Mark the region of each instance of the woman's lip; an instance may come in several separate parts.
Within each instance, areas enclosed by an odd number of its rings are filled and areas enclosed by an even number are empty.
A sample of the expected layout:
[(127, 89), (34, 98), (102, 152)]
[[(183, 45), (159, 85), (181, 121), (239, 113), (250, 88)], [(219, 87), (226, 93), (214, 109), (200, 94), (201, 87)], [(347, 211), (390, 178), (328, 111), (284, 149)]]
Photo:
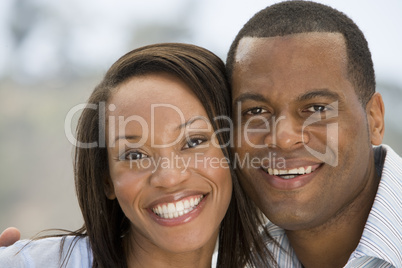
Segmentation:
[(278, 190), (293, 190), (301, 187), (307, 184), (316, 176), (316, 172), (317, 172), (321, 169), (322, 165), (323, 164), (319, 164), (317, 168), (315, 168), (315, 170), (308, 174), (299, 175), (293, 178), (289, 179), (284, 179), (278, 176), (268, 174), (265, 170), (261, 168), (260, 170), (264, 175), (264, 176), (269, 184), (274, 188)]
[(190, 222), (191, 221), (197, 217), (202, 211), (205, 205), (208, 198), (208, 195), (204, 195), (202, 199), (198, 205), (192, 210), (186, 214), (183, 215), (175, 218), (163, 218), (159, 216), (152, 211), (152, 209), (148, 208), (147, 211), (153, 220), (159, 224), (163, 226), (171, 227)]
[(180, 192), (173, 194), (166, 195), (153, 201), (147, 205), (146, 204), (145, 208), (149, 208), (151, 209), (161, 204), (168, 203), (176, 202), (181, 200), (187, 198), (194, 196), (200, 196), (200, 195), (204, 196), (208, 193), (205, 192), (197, 191), (187, 191), (183, 192)]

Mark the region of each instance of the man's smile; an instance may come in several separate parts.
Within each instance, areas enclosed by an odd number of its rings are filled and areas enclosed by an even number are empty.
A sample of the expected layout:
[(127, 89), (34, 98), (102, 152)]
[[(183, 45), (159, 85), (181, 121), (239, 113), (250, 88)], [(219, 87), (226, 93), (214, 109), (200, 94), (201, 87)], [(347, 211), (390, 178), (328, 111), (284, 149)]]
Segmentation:
[(309, 183), (316, 176), (316, 172), (321, 169), (324, 163), (318, 163), (314, 164), (310, 163), (301, 163), (297, 165), (293, 164), (291, 168), (287, 169), (265, 168), (261, 167), (260, 169), (264, 177), (271, 187), (277, 190), (284, 191), (294, 190), (303, 186)]
[(310, 166), (305, 166), (297, 167), (290, 169), (277, 169), (273, 168), (263, 169), (270, 175), (272, 175), (277, 176), (283, 179), (292, 179), (298, 176), (306, 174), (309, 174), (319, 167), (319, 165), (308, 165)]

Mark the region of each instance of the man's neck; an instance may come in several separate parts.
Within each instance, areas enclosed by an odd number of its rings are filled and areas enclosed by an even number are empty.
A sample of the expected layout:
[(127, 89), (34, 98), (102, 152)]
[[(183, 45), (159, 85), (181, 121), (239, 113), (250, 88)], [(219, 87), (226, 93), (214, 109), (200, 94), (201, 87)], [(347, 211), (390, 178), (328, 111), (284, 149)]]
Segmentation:
[(347, 262), (351, 254), (358, 245), (374, 201), (380, 179), (374, 171), (373, 177), (369, 181), (362, 193), (346, 208), (335, 216), (325, 224), (309, 230), (285, 231), (288, 237), (291, 245), (295, 251), (298, 258), (305, 268), (314, 267), (343, 267)]

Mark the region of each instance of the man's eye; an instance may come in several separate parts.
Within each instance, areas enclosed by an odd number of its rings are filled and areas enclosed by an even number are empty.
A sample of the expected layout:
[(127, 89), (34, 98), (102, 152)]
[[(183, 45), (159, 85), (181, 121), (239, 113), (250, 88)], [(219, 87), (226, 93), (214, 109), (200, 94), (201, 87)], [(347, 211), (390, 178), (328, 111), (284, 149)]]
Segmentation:
[(184, 145), (183, 149), (186, 149), (193, 148), (201, 144), (206, 141), (206, 139), (200, 138), (188, 138), (185, 145)]
[(125, 159), (128, 160), (137, 160), (142, 159), (148, 157), (147, 155), (140, 152), (129, 152), (125, 155)]
[(244, 112), (244, 115), (256, 115), (264, 113), (268, 112), (267, 111), (267, 110), (260, 107), (257, 107), (249, 109)]
[(324, 112), (328, 110), (328, 107), (324, 105), (314, 105), (306, 109), (306, 111), (315, 113), (318, 112)]

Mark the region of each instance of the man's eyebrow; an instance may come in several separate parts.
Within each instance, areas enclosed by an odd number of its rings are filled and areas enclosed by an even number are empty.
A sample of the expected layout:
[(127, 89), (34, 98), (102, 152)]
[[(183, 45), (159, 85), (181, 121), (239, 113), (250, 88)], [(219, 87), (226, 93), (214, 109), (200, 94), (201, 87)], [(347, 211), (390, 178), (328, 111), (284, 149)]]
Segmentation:
[(339, 94), (335, 92), (331, 91), (327, 89), (318, 89), (307, 92), (301, 95), (296, 99), (299, 101), (303, 101), (310, 100), (317, 97), (323, 97), (332, 99), (337, 100), (341, 99), (340, 98)]
[(265, 97), (263, 95), (255, 93), (243, 93), (234, 99), (233, 103), (243, 102), (247, 100), (251, 100), (265, 102), (267, 101)]
[(197, 121), (201, 120), (206, 122), (209, 123), (209, 119), (203, 116), (195, 116), (197, 117), (193, 117), (184, 123), (179, 125), (176, 129), (178, 130), (182, 130), (181, 129), (186, 127), (192, 124)]

